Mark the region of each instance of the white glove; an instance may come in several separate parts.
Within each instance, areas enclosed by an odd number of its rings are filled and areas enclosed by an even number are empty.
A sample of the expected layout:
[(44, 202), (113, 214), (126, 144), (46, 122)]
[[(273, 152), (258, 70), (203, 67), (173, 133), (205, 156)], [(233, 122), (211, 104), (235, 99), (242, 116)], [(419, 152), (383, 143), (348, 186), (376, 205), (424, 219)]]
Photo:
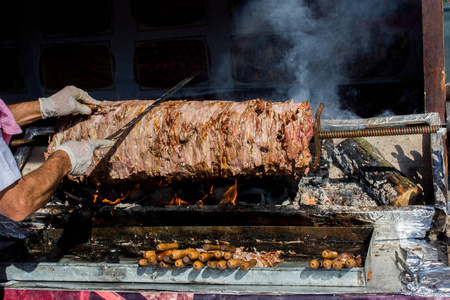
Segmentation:
[(89, 96), (87, 92), (73, 86), (67, 86), (61, 90), (53, 95), (47, 98), (39, 98), (40, 107), (41, 115), (43, 119), (51, 117), (60, 116), (64, 116), (72, 114), (81, 114), (88, 115), (92, 113), (92, 111), (87, 105), (83, 105), (82, 103), (94, 105), (99, 105), (103, 102), (95, 100)]
[(114, 145), (114, 141), (108, 140), (94, 140), (92, 141), (68, 141), (59, 146), (54, 150), (63, 150), (68, 154), (71, 161), (72, 168), (68, 174), (73, 175), (83, 175), (88, 169), (92, 162), (93, 154), (96, 149), (112, 147)]

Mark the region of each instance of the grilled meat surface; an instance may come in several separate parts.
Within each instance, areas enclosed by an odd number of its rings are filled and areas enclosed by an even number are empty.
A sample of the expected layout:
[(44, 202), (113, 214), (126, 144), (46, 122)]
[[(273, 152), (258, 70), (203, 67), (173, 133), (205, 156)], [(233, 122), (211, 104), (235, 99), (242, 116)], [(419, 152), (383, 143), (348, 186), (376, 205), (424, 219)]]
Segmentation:
[[(256, 99), (242, 102), (209, 100), (205, 101), (167, 101), (156, 107), (145, 116), (126, 136), (119, 138), (113, 149), (102, 149), (96, 151), (93, 165), (85, 176), (69, 178), (76, 181), (89, 181), (114, 183), (121, 180), (143, 181), (164, 179), (169, 182), (184, 180), (199, 180), (221, 178), (246, 178), (279, 175), (300, 175), (306, 171), (311, 160), (311, 156), (308, 146), (313, 134), (313, 125), (312, 110), (307, 102), (273, 102)], [(91, 116), (73, 116), (61, 118), (56, 127), (56, 132), (47, 150), (50, 154), (58, 144), (71, 140), (89, 140), (105, 138), (123, 126), (153, 102), (152, 100), (128, 100), (130, 101), (104, 102), (109, 104), (101, 107)]]

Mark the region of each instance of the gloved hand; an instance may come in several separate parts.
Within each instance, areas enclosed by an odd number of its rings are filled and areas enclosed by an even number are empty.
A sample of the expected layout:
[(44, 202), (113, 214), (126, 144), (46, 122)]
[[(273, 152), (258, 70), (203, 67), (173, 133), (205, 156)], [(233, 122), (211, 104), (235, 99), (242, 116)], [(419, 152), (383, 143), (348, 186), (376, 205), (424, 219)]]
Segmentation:
[(88, 115), (92, 113), (92, 111), (87, 105), (83, 105), (82, 103), (94, 105), (100, 105), (101, 101), (94, 100), (93, 98), (89, 96), (87, 92), (73, 86), (67, 86), (61, 90), (53, 95), (47, 98), (39, 98), (40, 107), (41, 115), (43, 119), (51, 117), (60, 116), (64, 116), (72, 114), (81, 114)]
[(68, 154), (71, 161), (72, 166), (71, 171), (67, 174), (74, 175), (83, 175), (88, 169), (92, 162), (93, 154), (96, 149), (112, 147), (114, 145), (114, 141), (108, 140), (95, 140), (91, 141), (68, 141), (59, 146), (54, 150), (63, 150)]

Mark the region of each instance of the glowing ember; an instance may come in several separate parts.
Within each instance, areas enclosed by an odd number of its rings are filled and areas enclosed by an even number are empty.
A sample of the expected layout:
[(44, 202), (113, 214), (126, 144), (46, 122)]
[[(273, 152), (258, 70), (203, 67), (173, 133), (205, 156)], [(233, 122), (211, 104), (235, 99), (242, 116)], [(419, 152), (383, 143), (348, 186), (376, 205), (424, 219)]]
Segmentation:
[(315, 197), (313, 196), (314, 197), (309, 197), (309, 196), (305, 194), (303, 195), (302, 196), (302, 204), (309, 205), (317, 205), (316, 200), (315, 202)]
[(204, 196), (201, 200), (197, 201), (196, 205), (202, 206), (204, 203), (205, 202), (210, 199), (214, 197), (215, 197), (213, 191), (214, 186), (211, 186), (210, 192)]
[(237, 181), (235, 178), (235, 184), (228, 189), (224, 194), (224, 199), (218, 204), (227, 204), (231, 203), (232, 205), (236, 205), (237, 191)]
[(170, 201), (169, 205), (179, 205), (177, 206), (186, 205), (190, 203), (184, 201), (179, 198), (178, 197), (176, 193), (175, 192), (174, 198), (173, 196), (171, 203)]

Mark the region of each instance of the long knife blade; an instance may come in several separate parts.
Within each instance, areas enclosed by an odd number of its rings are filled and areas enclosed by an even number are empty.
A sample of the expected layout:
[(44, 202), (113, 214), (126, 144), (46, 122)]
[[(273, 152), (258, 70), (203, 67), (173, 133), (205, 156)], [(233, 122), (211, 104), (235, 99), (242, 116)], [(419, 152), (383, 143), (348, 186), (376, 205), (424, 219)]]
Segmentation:
[(188, 83), (190, 81), (204, 70), (207, 68), (205, 67), (200, 70), (195, 72), (191, 75), (180, 82), (169, 90), (154, 102), (151, 104), (143, 111), (137, 116), (126, 124), (120, 129), (115, 132), (105, 139), (112, 140), (119, 136), (126, 131), (132, 127), (138, 122), (150, 111), (165, 101), (173, 94)]

